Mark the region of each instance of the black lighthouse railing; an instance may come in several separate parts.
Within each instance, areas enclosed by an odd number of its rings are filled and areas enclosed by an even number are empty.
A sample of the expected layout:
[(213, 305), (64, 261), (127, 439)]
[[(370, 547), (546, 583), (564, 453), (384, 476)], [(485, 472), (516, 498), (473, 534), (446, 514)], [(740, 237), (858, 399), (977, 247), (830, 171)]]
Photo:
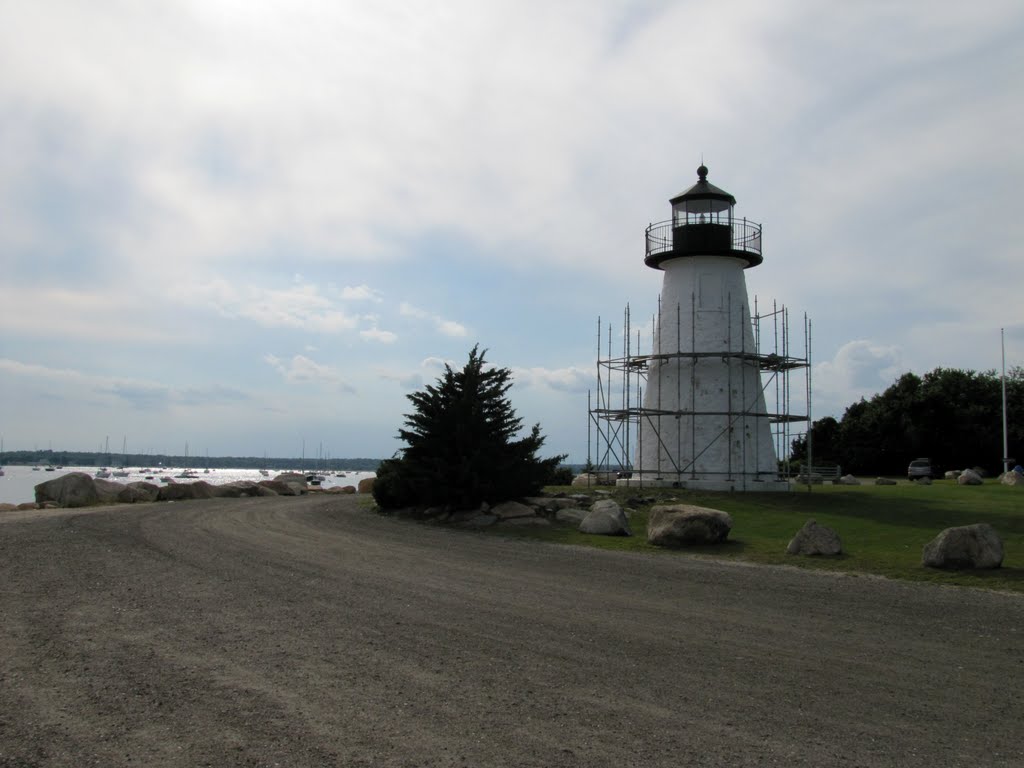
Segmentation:
[(716, 223), (678, 224), (670, 220), (649, 225), (646, 231), (646, 247), (645, 264), (657, 268), (664, 262), (674, 258), (705, 255), (735, 256), (747, 260), (747, 266), (756, 266), (762, 262), (761, 247), (761, 225), (745, 219), (733, 220), (731, 225)]

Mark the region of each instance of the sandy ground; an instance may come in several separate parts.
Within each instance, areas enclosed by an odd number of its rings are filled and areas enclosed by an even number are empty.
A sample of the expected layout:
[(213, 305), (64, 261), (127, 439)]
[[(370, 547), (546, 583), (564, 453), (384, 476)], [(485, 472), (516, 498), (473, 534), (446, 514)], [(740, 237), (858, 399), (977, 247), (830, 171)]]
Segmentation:
[(707, 561), (674, 554), (634, 555), (515, 541), (382, 518), (363, 509), (357, 497), (216, 500), (75, 511), (8, 513), (0, 521), (0, 766), (888, 766), (1024, 766), (1024, 599), (1010, 595)]

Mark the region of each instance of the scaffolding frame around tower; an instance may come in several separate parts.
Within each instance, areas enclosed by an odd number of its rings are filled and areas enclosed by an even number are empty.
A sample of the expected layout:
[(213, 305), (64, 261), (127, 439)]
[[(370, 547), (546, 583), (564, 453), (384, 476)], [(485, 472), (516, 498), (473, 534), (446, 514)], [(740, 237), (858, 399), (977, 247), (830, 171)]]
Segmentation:
[[(683, 486), (694, 473), (698, 458), (719, 439), (728, 439), (729, 429), (742, 419), (768, 419), (779, 470), (779, 478), (790, 478), (790, 449), (792, 440), (809, 431), (812, 408), (811, 348), (812, 322), (803, 314), (803, 357), (798, 356), (792, 345), (789, 309), (773, 300), (770, 311), (760, 312), (756, 296), (753, 311), (746, 315), (746, 306), (739, 307), (742, 316), (750, 317), (755, 347), (750, 351), (742, 347), (738, 350), (700, 351), (685, 351), (680, 338), (682, 306), (676, 306), (676, 350), (655, 352), (654, 330), (662, 326), (660, 299), (656, 316), (652, 318), (650, 353), (642, 353), (641, 330), (633, 331), (629, 304), (624, 308), (620, 355), (613, 352), (616, 336), (610, 323), (605, 331), (600, 316), (597, 321), (597, 388), (588, 392), (588, 465), (601, 474), (628, 480), (630, 485)], [(648, 369), (652, 362), (685, 359), (689, 361), (690, 381), (677, 383), (695, 390), (699, 359), (715, 358), (757, 368), (767, 410), (758, 413), (757, 397), (742, 391), (738, 407), (731, 399), (732, 381), (727, 382), (730, 394), (727, 410), (667, 409), (643, 406)], [(662, 439), (661, 421), (683, 417), (727, 417), (727, 427), (703, 445), (696, 445), (696, 429), (690, 429), (690, 442), (684, 455), (681, 445), (667, 446)], [(653, 431), (672, 464), (672, 471), (642, 470), (643, 458), (638, 455), (634, 466), (634, 444), (639, 451), (641, 423)], [(747, 468), (730, 466), (718, 473), (725, 478), (743, 474)], [(797, 372), (803, 372), (803, 386), (794, 388), (792, 380)], [(696, 313), (696, 295), (691, 295), (690, 313)], [(671, 458), (689, 455), (687, 464)], [(675, 400), (681, 404), (684, 400), (680, 391)], [(792, 426), (803, 423), (804, 430), (795, 430)], [(676, 430), (676, 439), (682, 441), (682, 431)], [(794, 401), (802, 412), (793, 412)], [(739, 377), (745, 390), (745, 376)]]

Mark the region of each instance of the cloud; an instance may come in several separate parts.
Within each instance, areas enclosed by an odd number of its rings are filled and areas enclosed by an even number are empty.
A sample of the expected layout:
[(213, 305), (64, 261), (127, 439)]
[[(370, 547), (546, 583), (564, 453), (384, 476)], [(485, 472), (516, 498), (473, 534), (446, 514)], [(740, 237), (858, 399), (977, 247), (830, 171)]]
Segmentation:
[(862, 398), (869, 398), (891, 385), (904, 370), (903, 365), (903, 354), (900, 348), (864, 340), (855, 340), (844, 344), (836, 353), (832, 360), (814, 364), (812, 380), (815, 418), (830, 414), (840, 415), (846, 407)]
[(340, 295), (342, 299), (354, 301), (370, 301), (380, 303), (382, 299), (379, 292), (364, 284), (357, 286), (347, 286), (341, 289)]
[(244, 319), (264, 327), (294, 329), (320, 333), (337, 334), (352, 331), (359, 326), (359, 316), (350, 314), (322, 293), (319, 287), (310, 283), (298, 283), (286, 288), (267, 288), (251, 285), (239, 288), (222, 279), (212, 282), (199, 290), (198, 296), (226, 317)]
[(593, 369), (587, 370), (572, 366), (552, 370), (542, 367), (523, 368), (517, 367), (513, 369), (513, 380), (516, 387), (536, 387), (571, 393), (585, 393), (596, 386), (596, 376)]
[(430, 356), (421, 360), (414, 370), (402, 369), (378, 369), (377, 374), (380, 379), (397, 383), (404, 389), (411, 390), (420, 389), (427, 383), (433, 383), (444, 374), (446, 365), (457, 368), (453, 361), (434, 356)]
[(438, 331), (446, 336), (453, 337), (464, 337), (468, 335), (468, 329), (461, 324), (454, 321), (446, 320), (439, 318), (434, 318)]
[(467, 336), (469, 332), (465, 326), (455, 321), (447, 320), (436, 314), (431, 313), (406, 302), (401, 302), (399, 309), (401, 315), (429, 321), (439, 333), (445, 336), (459, 338)]
[(290, 383), (321, 385), (351, 393), (355, 391), (338, 370), (330, 366), (320, 364), (303, 355), (295, 355), (289, 360), (283, 360), (271, 354), (264, 355), (264, 361), (280, 374)]
[(84, 393), (99, 403), (131, 407), (142, 411), (165, 410), (172, 407), (185, 406), (191, 407), (241, 403), (251, 400), (251, 396), (242, 390), (221, 385), (177, 387), (146, 380), (93, 374), (67, 368), (53, 368), (36, 364), (28, 364), (9, 359), (0, 359), (0, 370), (12, 379), (17, 379), (50, 399), (72, 400), (71, 392), (77, 392), (79, 397)]
[(386, 344), (393, 344), (398, 338), (396, 334), (392, 332), (373, 327), (373, 328), (363, 330), (358, 333), (363, 338), (370, 341), (375, 341)]

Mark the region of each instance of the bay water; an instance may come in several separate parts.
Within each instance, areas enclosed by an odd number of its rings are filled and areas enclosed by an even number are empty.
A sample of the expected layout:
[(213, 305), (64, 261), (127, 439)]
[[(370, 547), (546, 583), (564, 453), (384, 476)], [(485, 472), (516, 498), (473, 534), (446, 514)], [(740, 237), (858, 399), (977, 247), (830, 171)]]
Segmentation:
[[(282, 472), (298, 470), (283, 470), (267, 469), (268, 475), (264, 476), (259, 468), (229, 469), (190, 470), (196, 474), (189, 478), (176, 477), (184, 470), (164, 467), (148, 468), (125, 468), (129, 475), (122, 477), (109, 477), (105, 479), (124, 484), (137, 481), (147, 481), (159, 486), (164, 484), (160, 478), (171, 477), (175, 483), (187, 483), (201, 480), (216, 485), (242, 480), (257, 481), (274, 477)], [(16, 504), (35, 501), (35, 485), (72, 472), (83, 472), (94, 478), (98, 470), (96, 466), (84, 467), (67, 466), (59, 469), (34, 468), (30, 466), (8, 466), (3, 467), (4, 475), (0, 477), (0, 502)], [(321, 488), (352, 485), (357, 487), (360, 479), (376, 476), (373, 471), (325, 471), (316, 473), (323, 477)]]

